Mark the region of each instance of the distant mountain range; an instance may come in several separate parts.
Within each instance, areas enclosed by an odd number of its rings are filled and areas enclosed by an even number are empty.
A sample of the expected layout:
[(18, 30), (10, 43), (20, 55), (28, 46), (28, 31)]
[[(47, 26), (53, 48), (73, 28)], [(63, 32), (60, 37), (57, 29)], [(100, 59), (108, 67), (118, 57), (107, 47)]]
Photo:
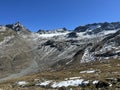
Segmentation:
[[(34, 33), (32, 32), (19, 22), (18, 22), (14, 24), (9, 24), (4, 26), (0, 26), (0, 78), (7, 79), (15, 77), (19, 77), (30, 73), (46, 70), (51, 69), (58, 69), (61, 67), (79, 65), (85, 63), (90, 63), (94, 62), (99, 61), (99, 62), (111, 59), (120, 59), (120, 22), (116, 22), (108, 23), (109, 22), (102, 23), (98, 23), (88, 24), (84, 26), (80, 26), (71, 31), (64, 28), (53, 30), (38, 30), (38, 32)], [(76, 65), (76, 62), (80, 62), (78, 63)]]

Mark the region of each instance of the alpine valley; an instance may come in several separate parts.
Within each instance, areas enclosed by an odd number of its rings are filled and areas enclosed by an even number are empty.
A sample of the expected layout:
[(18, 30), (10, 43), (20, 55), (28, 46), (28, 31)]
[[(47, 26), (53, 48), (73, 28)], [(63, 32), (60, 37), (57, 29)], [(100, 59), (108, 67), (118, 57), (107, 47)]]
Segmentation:
[(110, 22), (98, 23), (88, 24), (84, 26), (79, 26), (72, 30), (68, 30), (66, 27), (53, 30), (38, 30), (38, 32), (32, 32), (19, 22), (14, 24), (0, 25), (0, 90), (120, 90), (120, 22), (116, 22), (108, 23)]

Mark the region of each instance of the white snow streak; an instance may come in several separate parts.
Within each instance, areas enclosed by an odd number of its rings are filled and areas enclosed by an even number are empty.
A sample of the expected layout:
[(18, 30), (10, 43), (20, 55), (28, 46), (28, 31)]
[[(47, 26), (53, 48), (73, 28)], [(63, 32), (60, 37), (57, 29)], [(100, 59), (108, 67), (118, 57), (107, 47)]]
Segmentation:
[(45, 86), (49, 85), (52, 81), (53, 80), (48, 80), (50, 81), (45, 81), (41, 83), (35, 85), (40, 86)]
[(97, 71), (93, 70), (85, 70), (87, 71), (83, 71), (79, 72), (82, 74), (83, 73), (95, 73)]
[(70, 80), (58, 82), (54, 82), (53, 85), (50, 86), (53, 88), (60, 87), (64, 87), (63, 86), (65, 87), (72, 86), (79, 86), (81, 83), (82, 85), (83, 79), (77, 79), (75, 80)]

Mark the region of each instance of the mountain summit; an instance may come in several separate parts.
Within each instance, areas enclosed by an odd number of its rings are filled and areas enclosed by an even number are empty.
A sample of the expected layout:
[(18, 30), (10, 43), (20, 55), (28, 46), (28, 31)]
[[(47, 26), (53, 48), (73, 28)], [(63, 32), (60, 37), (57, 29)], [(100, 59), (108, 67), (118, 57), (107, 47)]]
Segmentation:
[(26, 29), (27, 28), (20, 23), (21, 22), (17, 22), (14, 24), (9, 24), (5, 26), (19, 33), (24, 34), (30, 34), (30, 30)]

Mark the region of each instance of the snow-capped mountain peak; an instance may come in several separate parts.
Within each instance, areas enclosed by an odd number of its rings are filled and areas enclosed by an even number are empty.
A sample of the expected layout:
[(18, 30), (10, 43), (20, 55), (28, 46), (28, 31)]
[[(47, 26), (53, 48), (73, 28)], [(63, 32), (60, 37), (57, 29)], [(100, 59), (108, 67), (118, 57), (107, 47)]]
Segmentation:
[[(120, 23), (106, 23), (90, 24), (83, 26), (81, 26), (72, 31), (70, 31), (64, 28), (60, 29), (50, 30), (40, 30), (36, 33), (30, 32), (24, 26), (18, 22), (15, 24), (10, 24), (5, 26), (1, 26), (0, 29), (0, 58), (0, 63), (1, 63), (0, 67), (1, 71), (0, 72), (5, 74), (1, 74), (0, 77), (3, 77), (9, 75), (10, 73), (19, 72), (21, 76), (35, 71), (40, 71), (47, 70), (51, 68), (55, 68), (54, 69), (63, 67), (67, 65), (75, 68), (81, 64), (96, 61), (112, 59), (116, 59), (120, 58), (120, 33), (119, 26), (120, 28)], [(113, 29), (113, 25), (114, 27), (116, 29)]]

